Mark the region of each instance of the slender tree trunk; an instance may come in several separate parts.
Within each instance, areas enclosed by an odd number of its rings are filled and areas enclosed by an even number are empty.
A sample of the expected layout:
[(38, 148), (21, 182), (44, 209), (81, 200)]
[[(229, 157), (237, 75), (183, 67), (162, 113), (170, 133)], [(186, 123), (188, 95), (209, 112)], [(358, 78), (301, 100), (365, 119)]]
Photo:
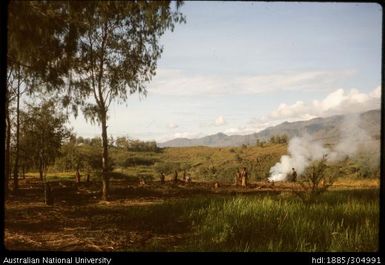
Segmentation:
[(6, 138), (5, 155), (5, 159), (4, 178), (4, 196), (6, 200), (8, 197), (8, 183), (10, 176), (10, 145), (11, 127), (10, 116), (9, 111), (8, 92), (7, 90), (6, 107), (5, 105), (6, 119)]
[(13, 181), (14, 179), (13, 186), (13, 192), (16, 194), (18, 190), (19, 184), (18, 186), (19, 168), (19, 143), (20, 123), (20, 81), (18, 81), (17, 92), (17, 103), (16, 110), (17, 114), (16, 119), (16, 148), (15, 161), (14, 168)]
[(107, 124), (106, 117), (106, 113), (102, 113), (101, 117), (102, 129), (102, 142), (103, 148), (102, 169), (103, 185), (102, 192), (102, 200), (108, 200), (109, 196), (109, 169), (108, 165), (109, 163), (108, 148), (107, 127), (106, 122)]
[(76, 182), (79, 183), (80, 183), (80, 178), (81, 178), (80, 174), (80, 170), (78, 165), (77, 167), (76, 170)]
[(42, 158), (40, 158), (39, 163), (39, 170), (40, 180), (43, 181), (44, 169)]

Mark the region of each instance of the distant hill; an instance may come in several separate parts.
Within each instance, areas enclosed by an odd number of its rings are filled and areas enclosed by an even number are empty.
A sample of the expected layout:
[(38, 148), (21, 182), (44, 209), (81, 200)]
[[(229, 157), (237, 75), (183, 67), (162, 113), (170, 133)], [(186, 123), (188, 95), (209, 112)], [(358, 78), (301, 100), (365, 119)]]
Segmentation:
[[(349, 114), (347, 115), (339, 115), (322, 118), (315, 118), (307, 121), (285, 122), (275, 126), (267, 128), (257, 133), (246, 135), (227, 135), (223, 133), (218, 133), (216, 134), (194, 139), (182, 138), (178, 138), (159, 144), (160, 147), (176, 147), (199, 146), (224, 147), (227, 146), (239, 146), (243, 144), (250, 145), (254, 145), (257, 139), (264, 140), (268, 139), (272, 136), (285, 134), (290, 138), (304, 134), (308, 134), (317, 139), (323, 139), (328, 142), (333, 142), (339, 138), (339, 127), (345, 118), (353, 114)], [(360, 120), (359, 126), (368, 132), (368, 134), (379, 140), (380, 138), (381, 116), (381, 110), (372, 110), (359, 114)]]

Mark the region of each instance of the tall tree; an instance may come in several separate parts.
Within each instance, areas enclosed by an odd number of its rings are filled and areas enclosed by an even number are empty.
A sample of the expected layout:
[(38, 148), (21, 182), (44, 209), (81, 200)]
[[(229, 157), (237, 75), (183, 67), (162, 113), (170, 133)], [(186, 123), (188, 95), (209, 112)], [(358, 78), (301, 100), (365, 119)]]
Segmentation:
[[(64, 77), (68, 71), (70, 65), (68, 58), (70, 58), (74, 47), (69, 39), (74, 39), (75, 31), (70, 29), (68, 21), (68, 2), (53, 2), (13, 1), (9, 1), (8, 6), (8, 30), (7, 37), (8, 41), (7, 60), (7, 88), (5, 98), (6, 130), (5, 179), (8, 180), (10, 173), (10, 162), (11, 114), (16, 115), (16, 136), (14, 174), (14, 192), (18, 187), (19, 163), (19, 155), (20, 101), (21, 95), (25, 92), (32, 93), (36, 90), (40, 90), (44, 88), (51, 91), (61, 88), (64, 84)], [(16, 104), (15, 113), (10, 113), (11, 104)], [(71, 34), (72, 38), (68, 38)]]
[(101, 125), (102, 133), (103, 158), (102, 163), (103, 167), (102, 176), (103, 182), (102, 199), (107, 201), (109, 193), (109, 163), (107, 123), (110, 104), (114, 101), (124, 102), (129, 94), (138, 93), (145, 96), (147, 91), (145, 85), (155, 74), (156, 66), (163, 49), (159, 43), (159, 39), (167, 29), (173, 30), (175, 23), (184, 21), (184, 16), (178, 11), (182, 2), (177, 1), (174, 10), (170, 1), (147, 1), (129, 2), (107, 1), (94, 1), (92, 2), (80, 2), (84, 5), (78, 5), (72, 9), (78, 29), (81, 34), (77, 44), (78, 50), (73, 59), (73, 73), (70, 77), (70, 87), (66, 98), (68, 103), (75, 99), (82, 104), (82, 109), (86, 118)]

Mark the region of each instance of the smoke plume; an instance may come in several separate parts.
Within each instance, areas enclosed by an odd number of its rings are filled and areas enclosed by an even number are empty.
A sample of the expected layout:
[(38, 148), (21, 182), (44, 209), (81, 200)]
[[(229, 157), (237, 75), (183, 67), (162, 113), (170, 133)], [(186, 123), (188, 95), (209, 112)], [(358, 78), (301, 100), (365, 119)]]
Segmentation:
[(270, 170), (270, 174), (269, 181), (284, 181), (291, 172), (293, 167), (300, 176), (312, 161), (322, 159), (325, 154), (328, 162), (336, 162), (344, 159), (348, 156), (353, 156), (360, 152), (377, 151), (379, 155), (379, 145), (364, 129), (360, 127), (360, 117), (358, 113), (344, 116), (343, 120), (338, 127), (339, 135), (337, 143), (328, 149), (321, 140), (315, 140), (312, 136), (306, 135), (290, 139), (288, 147), (288, 155), (283, 155), (280, 160)]

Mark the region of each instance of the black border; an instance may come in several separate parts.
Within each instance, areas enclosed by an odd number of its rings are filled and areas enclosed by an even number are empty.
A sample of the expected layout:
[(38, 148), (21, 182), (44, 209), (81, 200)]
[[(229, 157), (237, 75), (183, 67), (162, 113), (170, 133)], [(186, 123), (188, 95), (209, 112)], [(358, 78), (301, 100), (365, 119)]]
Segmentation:
[[(317, 264), (312, 262), (312, 259), (319, 259), (324, 258), (324, 264), (326, 264), (326, 257), (381, 257), (381, 264), (385, 264), (385, 218), (384, 214), (385, 210), (385, 182), (384, 178), (385, 174), (384, 170), (385, 162), (385, 143), (384, 138), (385, 126), (385, 122), (383, 118), (385, 106), (384, 83), (384, 69), (383, 62), (384, 40), (384, 13), (382, 3), (377, 1), (332, 1), (340, 3), (378, 3), (382, 8), (382, 57), (381, 78), (382, 82), (381, 86), (382, 90), (381, 103), (381, 162), (380, 205), (379, 252), (310, 252), (312, 253), (303, 252), (283, 253), (271, 252), (251, 253), (225, 252), (221, 253), (211, 252), (195, 252), (181, 253), (177, 252), (163, 253), (133, 252), (66, 252), (10, 251), (5, 248), (4, 244), (4, 203), (1, 209), (0, 223), (3, 228), (1, 232), (0, 259), (2, 264), (5, 257), (11, 258), (20, 257), (81, 257), (96, 258), (101, 257), (112, 258), (111, 264), (132, 263), (130, 264), (155, 261), (157, 263), (161, 261), (169, 263), (174, 261), (186, 263), (201, 261), (210, 262), (220, 262), (225, 261), (245, 264), (264, 263), (275, 264), (293, 263), (298, 264)], [(0, 17), (1, 21), (0, 26), (0, 99), (1, 103), (0, 118), (1, 122), (0, 139), (5, 139), (5, 106), (4, 102), (6, 90), (7, 40), (7, 26), (8, 10), (7, 6), (9, 2), (15, 0), (9, 0), (5, 1), (0, 1)], [(0, 166), (3, 172), (5, 162), (4, 158), (5, 146), (5, 141), (1, 141)], [(1, 189), (1, 193), (4, 199), (4, 181), (0, 181)], [(311, 1), (296, 1), (299, 2), (313, 2)]]

